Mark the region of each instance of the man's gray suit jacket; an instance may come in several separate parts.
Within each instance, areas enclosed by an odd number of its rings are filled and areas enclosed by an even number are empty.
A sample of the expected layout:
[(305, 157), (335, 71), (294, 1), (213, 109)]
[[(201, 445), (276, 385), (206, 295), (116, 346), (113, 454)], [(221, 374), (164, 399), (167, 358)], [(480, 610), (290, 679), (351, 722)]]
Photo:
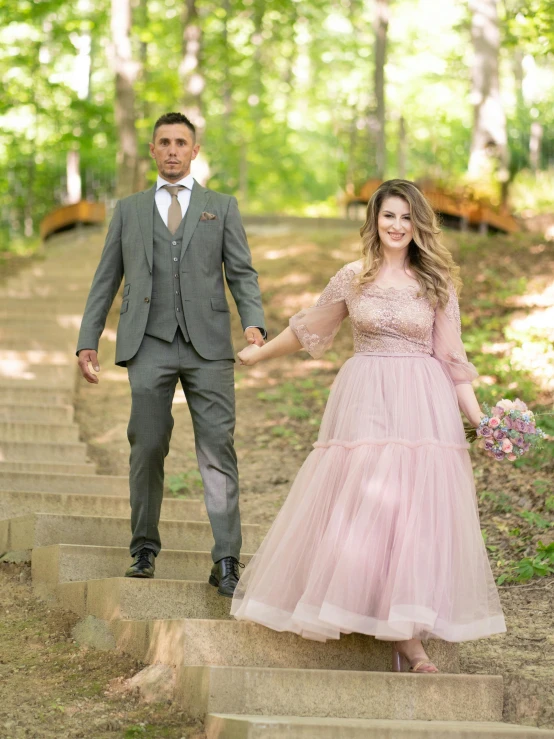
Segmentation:
[[(243, 328), (255, 326), (265, 329), (265, 325), (257, 274), (252, 265), (250, 252), (235, 197), (208, 190), (194, 182), (183, 234), (181, 253), (178, 265), (184, 317), (192, 345), (203, 358), (213, 360), (234, 358), (231, 335), (229, 306), (226, 299), (223, 273), (237, 306)], [(91, 286), (79, 334), (77, 353), (83, 349), (96, 349), (109, 311), (124, 276), (125, 282), (116, 343), (116, 364), (123, 366), (137, 353), (143, 339), (151, 305), (153, 250), (153, 222), (156, 185), (149, 189), (118, 201), (109, 228), (101, 258)], [(215, 215), (216, 219), (200, 220), (203, 211)]]

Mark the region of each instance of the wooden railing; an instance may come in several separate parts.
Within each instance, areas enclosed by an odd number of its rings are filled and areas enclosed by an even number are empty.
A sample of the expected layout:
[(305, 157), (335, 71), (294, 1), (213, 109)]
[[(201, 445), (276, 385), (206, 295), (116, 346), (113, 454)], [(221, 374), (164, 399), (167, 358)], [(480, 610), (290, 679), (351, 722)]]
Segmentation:
[(63, 231), (80, 224), (87, 225), (104, 223), (106, 215), (106, 206), (102, 203), (97, 203), (86, 201), (80, 201), (78, 203), (58, 208), (47, 215), (40, 223), (40, 234), (42, 239), (45, 240), (50, 236), (58, 232)]
[[(489, 228), (499, 231), (509, 233), (521, 230), (517, 220), (505, 209), (494, 208), (489, 204), (481, 200), (473, 199), (467, 196), (447, 191), (427, 181), (417, 184), (434, 209), (439, 215), (444, 216), (447, 222), (458, 221), (461, 228), (466, 227), (484, 230)], [(358, 193), (349, 194), (346, 198), (347, 213), (351, 205), (365, 205), (381, 184), (381, 180), (375, 179), (370, 179), (363, 184)]]

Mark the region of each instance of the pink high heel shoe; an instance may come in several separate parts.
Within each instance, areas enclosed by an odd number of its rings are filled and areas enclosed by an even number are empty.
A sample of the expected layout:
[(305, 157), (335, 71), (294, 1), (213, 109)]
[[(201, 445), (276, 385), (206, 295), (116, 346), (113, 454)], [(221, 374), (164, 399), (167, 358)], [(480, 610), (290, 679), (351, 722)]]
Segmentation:
[[(397, 649), (395, 642), (392, 645), (392, 672), (404, 672), (408, 671), (421, 674), (435, 674), (439, 672), (433, 662), (427, 658), (411, 661)], [(435, 669), (421, 669), (427, 666), (434, 668)]]

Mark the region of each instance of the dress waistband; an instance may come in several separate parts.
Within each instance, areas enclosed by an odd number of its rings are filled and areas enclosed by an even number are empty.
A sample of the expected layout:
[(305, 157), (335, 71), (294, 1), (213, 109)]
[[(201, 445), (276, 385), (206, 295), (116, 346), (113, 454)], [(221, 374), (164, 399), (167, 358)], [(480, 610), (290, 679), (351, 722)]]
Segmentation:
[(355, 352), (354, 356), (371, 356), (394, 357), (401, 357), (424, 358), (432, 358), (431, 354), (420, 352), (421, 353), (413, 352), (407, 352), (403, 353), (399, 352), (378, 352), (380, 351), (372, 352), (367, 351), (365, 352)]

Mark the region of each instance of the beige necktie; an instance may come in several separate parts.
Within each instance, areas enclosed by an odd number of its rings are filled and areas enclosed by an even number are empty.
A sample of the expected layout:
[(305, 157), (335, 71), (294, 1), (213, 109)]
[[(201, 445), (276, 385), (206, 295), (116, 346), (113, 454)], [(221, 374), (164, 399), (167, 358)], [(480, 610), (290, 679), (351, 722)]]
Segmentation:
[(183, 217), (181, 207), (178, 198), (178, 192), (181, 190), (186, 189), (185, 186), (179, 185), (172, 186), (170, 185), (163, 185), (163, 188), (169, 192), (171, 196), (171, 203), (168, 212), (168, 229), (173, 235), (177, 230)]

